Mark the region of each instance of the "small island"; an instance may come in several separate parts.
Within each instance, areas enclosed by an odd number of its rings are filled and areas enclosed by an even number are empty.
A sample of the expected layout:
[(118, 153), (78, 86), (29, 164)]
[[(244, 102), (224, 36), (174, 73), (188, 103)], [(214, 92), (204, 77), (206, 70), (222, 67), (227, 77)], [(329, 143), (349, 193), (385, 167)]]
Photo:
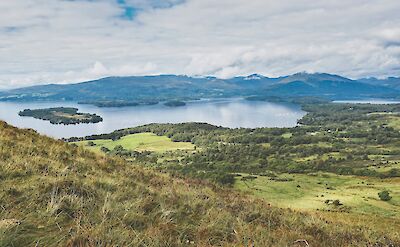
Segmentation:
[(57, 107), (57, 108), (35, 109), (34, 110), (28, 109), (19, 112), (19, 116), (27, 117), (31, 117), (47, 121), (50, 121), (51, 124), (62, 124), (67, 125), (85, 123), (95, 123), (102, 122), (103, 118), (95, 114), (85, 113), (79, 113), (77, 108), (61, 107)]
[(169, 101), (163, 104), (166, 106), (171, 107), (176, 107), (185, 106), (186, 104), (185, 102), (174, 100), (176, 101)]

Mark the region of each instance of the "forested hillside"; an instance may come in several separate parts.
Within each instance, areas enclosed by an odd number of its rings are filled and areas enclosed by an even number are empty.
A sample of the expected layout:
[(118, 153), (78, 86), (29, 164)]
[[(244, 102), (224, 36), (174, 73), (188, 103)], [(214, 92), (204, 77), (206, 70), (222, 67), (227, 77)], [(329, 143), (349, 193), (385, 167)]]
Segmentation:
[(0, 121), (0, 246), (294, 246), (306, 246), (306, 240), (310, 246), (400, 246), (399, 233), (387, 231), (379, 226), (366, 226), (358, 223), (346, 221), (346, 216), (323, 213), (302, 213), (270, 206), (267, 202), (239, 194), (231, 190), (196, 180), (179, 178), (141, 167), (117, 157), (110, 157), (59, 141), (41, 136), (31, 130), (20, 130)]
[(0, 92), (0, 101), (70, 101), (96, 105), (102, 107), (115, 107), (154, 104), (163, 101), (181, 101), (194, 100), (202, 98), (257, 97), (280, 97), (282, 101), (290, 97), (302, 97), (306, 96), (321, 97), (329, 100), (336, 99), (387, 98), (398, 98), (399, 94), (398, 88), (394, 87), (391, 83), (381, 83), (374, 81), (375, 83), (353, 80), (336, 75), (321, 73), (298, 73), (293, 75), (271, 78), (259, 75), (244, 76), (227, 79), (222, 79), (214, 77), (194, 77), (178, 75), (141, 76), (119, 77), (110, 77), (97, 80), (77, 83), (73, 84), (57, 85), (52, 84), (29, 87)]

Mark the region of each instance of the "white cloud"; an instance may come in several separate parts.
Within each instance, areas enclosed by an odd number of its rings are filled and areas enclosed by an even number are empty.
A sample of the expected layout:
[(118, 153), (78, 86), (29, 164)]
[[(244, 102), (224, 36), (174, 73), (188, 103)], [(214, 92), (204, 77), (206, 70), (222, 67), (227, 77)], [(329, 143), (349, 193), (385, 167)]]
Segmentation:
[(93, 66), (93, 67), (88, 70), (81, 72), (82, 75), (87, 74), (92, 75), (90, 76), (100, 77), (116, 75), (120, 76), (139, 75), (143, 75), (147, 73), (153, 73), (155, 72), (157, 67), (154, 64), (150, 63), (151, 62), (142, 65), (132, 64), (125, 64), (122, 66), (109, 68), (105, 66), (100, 62), (96, 61)]
[[(396, 0), (369, 1), (365, 0), (333, 1), (289, 0), (272, 1), (260, 0), (186, 0), (127, 0), (123, 1), (111, 0), (89, 1), (85, 0), (65, 1), (39, 0), (0, 1), (0, 88), (13, 87), (42, 83), (59, 83), (74, 82), (113, 75), (136, 75), (169, 73), (199, 75), (214, 75), (225, 77), (255, 73), (276, 76), (303, 71), (337, 73), (351, 77), (399, 75), (400, 67), (400, 2)], [(135, 11), (133, 21), (123, 18), (128, 7)]]
[(106, 67), (103, 63), (96, 61), (93, 65), (81, 70), (71, 70), (63, 72), (49, 72), (45, 71), (32, 74), (28, 74), (23, 73), (11, 76), (4, 76), (0, 81), (1, 86), (7, 85), (2, 88), (12, 88), (37, 84), (50, 83), (55, 82), (60, 84), (64, 84), (74, 82), (79, 82), (92, 80), (110, 76), (120, 76), (141, 75), (156, 74), (157, 68), (153, 63), (148, 63), (140, 65), (136, 64), (125, 64), (121, 66), (111, 67)]

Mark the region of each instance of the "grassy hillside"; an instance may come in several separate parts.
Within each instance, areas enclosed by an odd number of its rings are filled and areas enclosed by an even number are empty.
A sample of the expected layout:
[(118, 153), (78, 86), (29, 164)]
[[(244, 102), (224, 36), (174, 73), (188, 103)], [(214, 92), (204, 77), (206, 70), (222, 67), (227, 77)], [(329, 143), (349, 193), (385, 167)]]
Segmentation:
[[(251, 179), (243, 179), (246, 175), (237, 178), (235, 186), (237, 188), (253, 194), (258, 197), (263, 198), (271, 202), (271, 204), (281, 207), (287, 207), (297, 209), (307, 209), (330, 211), (336, 211), (370, 215), (378, 218), (389, 217), (400, 219), (400, 178), (386, 179), (381, 179), (366, 177), (347, 176), (325, 173), (315, 173), (313, 174), (286, 174), (267, 176), (252, 176)], [(379, 199), (378, 192), (388, 189), (393, 197), (388, 203)], [(342, 205), (334, 206), (331, 202), (338, 199)]]
[[(346, 217), (316, 213), (309, 214), (275, 208), (263, 201), (240, 195), (232, 190), (224, 189), (195, 180), (175, 178), (136, 166), (119, 158), (109, 157), (42, 136), (30, 130), (20, 130), (0, 121), (0, 246), (252, 246), (292, 246), (296, 240), (305, 239), (312, 246), (358, 246), (375, 245), (379, 246), (400, 245), (400, 236), (396, 233), (374, 225), (362, 226), (356, 221), (349, 222)], [(297, 246), (305, 246), (303, 241)]]

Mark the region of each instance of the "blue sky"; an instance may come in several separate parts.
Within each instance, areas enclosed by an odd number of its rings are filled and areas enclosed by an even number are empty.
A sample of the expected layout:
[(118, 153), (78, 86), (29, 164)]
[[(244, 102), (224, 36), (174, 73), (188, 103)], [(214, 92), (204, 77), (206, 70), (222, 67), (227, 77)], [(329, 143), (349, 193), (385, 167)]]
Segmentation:
[(258, 73), (270, 76), (279, 76), (303, 71), (336, 73), (353, 78), (373, 76), (379, 77), (400, 76), (400, 2), (396, 0), (349, 0), (345, 1), (329, 0), (314, 1), (308, 0), (251, 0), (86, 0), (15, 0), (0, 2), (0, 89), (46, 83), (70, 83), (113, 75), (136, 75), (169, 73), (195, 75), (213, 75), (221, 77)]

